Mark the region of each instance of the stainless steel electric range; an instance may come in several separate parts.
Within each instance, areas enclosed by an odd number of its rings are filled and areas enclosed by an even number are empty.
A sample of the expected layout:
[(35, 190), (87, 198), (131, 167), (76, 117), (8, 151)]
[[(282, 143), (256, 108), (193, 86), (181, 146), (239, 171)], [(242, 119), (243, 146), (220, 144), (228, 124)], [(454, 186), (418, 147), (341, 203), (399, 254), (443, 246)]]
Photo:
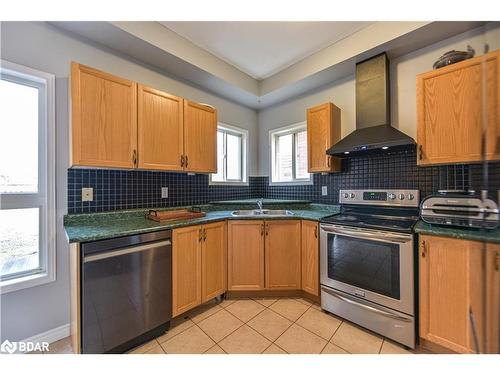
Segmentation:
[(413, 227), (418, 220), (419, 190), (380, 190), (340, 190), (341, 213), (322, 219), (320, 226), (320, 275), (322, 308), (411, 348), (415, 348), (414, 264), (414, 242)]

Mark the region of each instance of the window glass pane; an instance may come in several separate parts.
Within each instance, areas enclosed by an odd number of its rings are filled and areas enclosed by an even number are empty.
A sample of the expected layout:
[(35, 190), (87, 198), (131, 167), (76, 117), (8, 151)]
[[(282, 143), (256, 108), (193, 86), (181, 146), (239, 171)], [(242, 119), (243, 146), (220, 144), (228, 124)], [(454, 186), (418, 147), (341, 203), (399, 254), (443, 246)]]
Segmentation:
[(0, 112), (0, 193), (9, 193), (38, 192), (38, 89), (0, 79), (0, 101), (2, 108)]
[(212, 174), (212, 181), (217, 181), (219, 182), (224, 181), (224, 134), (222, 131), (218, 131), (217, 134), (217, 172), (216, 174)]
[(309, 178), (307, 158), (307, 131), (302, 131), (297, 133), (296, 132), (295, 148), (296, 146), (295, 155), (295, 174), (297, 179), (305, 179)]
[(278, 181), (291, 181), (293, 178), (292, 170), (293, 146), (293, 134), (287, 134), (289, 135), (277, 136), (276, 142), (276, 148), (277, 152), (276, 157), (276, 176)]
[(227, 162), (227, 180), (241, 180), (242, 170), (241, 171), (242, 159), (242, 137), (230, 134), (227, 134), (226, 143), (227, 141), (227, 156), (226, 154)]
[(15, 273), (24, 272), (39, 268), (39, 208), (25, 208), (23, 209), (8, 209), (0, 210), (0, 277), (4, 277)]

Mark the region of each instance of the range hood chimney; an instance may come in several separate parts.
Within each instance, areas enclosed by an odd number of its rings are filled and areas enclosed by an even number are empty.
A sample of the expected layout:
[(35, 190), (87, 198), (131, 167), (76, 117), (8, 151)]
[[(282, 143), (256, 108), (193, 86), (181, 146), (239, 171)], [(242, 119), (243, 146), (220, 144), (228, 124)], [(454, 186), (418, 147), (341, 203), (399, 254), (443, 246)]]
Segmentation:
[(390, 150), (406, 148), (416, 143), (412, 138), (391, 126), (390, 111), (390, 92), (389, 69), (389, 61), (386, 54), (384, 53), (356, 64), (356, 130), (338, 142), (326, 152), (330, 155), (340, 157), (346, 157)]

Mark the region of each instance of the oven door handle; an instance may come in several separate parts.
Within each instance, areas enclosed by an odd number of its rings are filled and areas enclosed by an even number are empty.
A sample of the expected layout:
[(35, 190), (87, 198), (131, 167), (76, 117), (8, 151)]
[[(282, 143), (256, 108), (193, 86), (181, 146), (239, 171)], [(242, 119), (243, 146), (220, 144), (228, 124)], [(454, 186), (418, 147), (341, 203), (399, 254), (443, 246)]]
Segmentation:
[(408, 318), (399, 315), (386, 311), (378, 309), (374, 307), (357, 302), (349, 299), (329, 289), (323, 288), (322, 287), (322, 291), (326, 292), (334, 297), (339, 299), (346, 303), (351, 304), (377, 314), (394, 319), (405, 322), (411, 322), (412, 320)]
[(322, 225), (321, 229), (327, 232), (346, 236), (351, 237), (367, 239), (375, 240), (383, 242), (391, 242), (404, 243), (408, 242), (412, 240), (412, 235), (407, 235), (409, 236), (395, 234), (386, 232), (375, 232), (363, 231), (351, 230), (344, 228), (334, 227)]

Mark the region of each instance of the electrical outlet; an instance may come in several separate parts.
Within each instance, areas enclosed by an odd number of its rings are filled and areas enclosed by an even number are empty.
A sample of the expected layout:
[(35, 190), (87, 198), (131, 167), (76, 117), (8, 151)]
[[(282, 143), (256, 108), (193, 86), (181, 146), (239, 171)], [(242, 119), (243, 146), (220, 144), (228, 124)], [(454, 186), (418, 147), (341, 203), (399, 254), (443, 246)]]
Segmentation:
[(82, 202), (91, 201), (93, 201), (93, 189), (92, 187), (88, 187), (86, 188), (82, 188)]
[(162, 187), (161, 190), (161, 198), (168, 198), (168, 187)]
[(322, 186), (322, 191), (321, 189), (322, 195), (322, 196), (326, 196), (328, 194), (327, 190), (327, 186)]

